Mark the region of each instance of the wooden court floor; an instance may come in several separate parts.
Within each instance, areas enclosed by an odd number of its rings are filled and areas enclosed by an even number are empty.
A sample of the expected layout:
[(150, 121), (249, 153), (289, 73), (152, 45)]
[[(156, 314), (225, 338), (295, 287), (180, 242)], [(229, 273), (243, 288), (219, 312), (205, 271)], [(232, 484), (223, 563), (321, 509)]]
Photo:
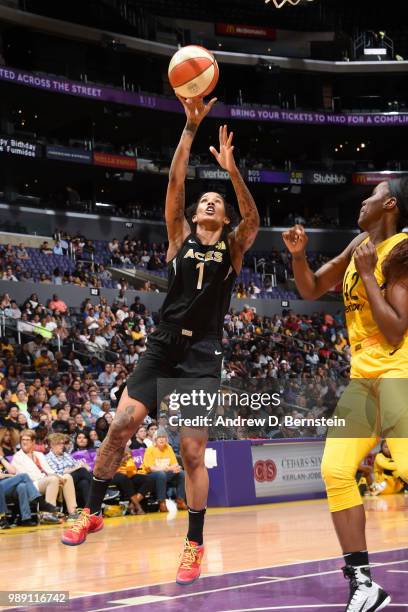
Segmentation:
[[(168, 515), (152, 514), (144, 516), (106, 519), (104, 531), (89, 536), (86, 543), (77, 547), (66, 547), (58, 541), (63, 527), (18, 528), (0, 532), (0, 590), (69, 590), (71, 597), (173, 581), (186, 529), (186, 514), (172, 510)], [(338, 557), (340, 552), (335, 538), (325, 500), (208, 510), (205, 531), (206, 553), (203, 565), (203, 575), (213, 575), (285, 564)], [(373, 552), (408, 547), (408, 494), (374, 498), (366, 500), (369, 549)]]

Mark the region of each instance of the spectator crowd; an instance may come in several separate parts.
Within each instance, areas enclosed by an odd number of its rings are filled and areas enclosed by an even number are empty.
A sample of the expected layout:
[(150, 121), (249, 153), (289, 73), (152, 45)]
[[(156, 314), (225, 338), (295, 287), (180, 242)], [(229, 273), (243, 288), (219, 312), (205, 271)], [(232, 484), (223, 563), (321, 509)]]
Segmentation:
[[(0, 297), (0, 312), (3, 334), (0, 338), (0, 451), (4, 475), (0, 481), (0, 489), (18, 475), (25, 474), (35, 486), (35, 490), (18, 481), (14, 493), (25, 488), (22, 521), (30, 521), (28, 508), (41, 496), (40, 515), (50, 521), (61, 520), (59, 507), (64, 507), (68, 520), (75, 520), (78, 505), (84, 505), (95, 452), (107, 434), (115, 412), (117, 391), (137, 364), (157, 323), (157, 315), (148, 311), (138, 296), (129, 306), (120, 294), (111, 306), (104, 298), (86, 299), (79, 309), (72, 308), (56, 294), (44, 305), (34, 293), (18, 304), (8, 293)], [(232, 310), (225, 317), (223, 344), (223, 384), (225, 389), (254, 391), (284, 388), (285, 408), (295, 415), (311, 411), (316, 415), (329, 414), (349, 373), (349, 350), (342, 314), (316, 313), (310, 316), (293, 314), (290, 310), (271, 317), (258, 316), (253, 306), (247, 305), (240, 312)], [(178, 507), (183, 510), (183, 473), (179, 459), (175, 462), (179, 449), (178, 430), (168, 423), (168, 409), (164, 401), (156, 421), (149, 417), (133, 438), (114, 482), (130, 513), (141, 514), (147, 499), (156, 499), (160, 510), (165, 512), (167, 487), (172, 486)], [(304, 435), (318, 435), (325, 432), (283, 428), (271, 431), (222, 429), (210, 432), (213, 438), (274, 437), (298, 437)], [(140, 457), (137, 453), (148, 447), (155, 448), (148, 453), (164, 453), (169, 469), (164, 472), (154, 468), (156, 457)], [(220, 407), (217, 414), (246, 415), (249, 409)], [(0, 518), (4, 523), (4, 507), (0, 494)], [(158, 425), (161, 440), (155, 440)], [(162, 457), (156, 464), (163, 465)]]
[[(154, 273), (166, 269), (166, 248), (164, 244), (154, 243), (149, 244), (140, 240), (132, 239), (127, 236), (120, 242), (116, 239), (105, 241), (90, 240), (79, 234), (71, 236), (64, 232), (56, 232), (53, 241), (43, 241), (38, 248), (27, 247), (22, 243), (16, 245), (8, 244), (0, 245), (0, 279), (14, 282), (21, 281), (60, 285), (70, 284), (82, 287), (128, 289), (128, 282), (123, 278), (115, 279), (107, 267), (112, 265), (116, 268), (143, 268)], [(142, 290), (150, 291), (155, 290), (151, 282), (147, 282)]]
[[(36, 282), (40, 284), (69, 285), (99, 289), (104, 287), (119, 289), (124, 293), (129, 287), (129, 281), (123, 276), (113, 275), (111, 269), (118, 270), (135, 269), (144, 270), (152, 274), (151, 280), (143, 281), (140, 290), (148, 292), (159, 291), (155, 279), (167, 278), (166, 243), (147, 243), (139, 239), (126, 236), (121, 241), (115, 238), (108, 241), (89, 240), (79, 233), (74, 235), (57, 231), (54, 236), (54, 241), (43, 241), (38, 248), (30, 248), (21, 243), (15, 246), (10, 244), (0, 245), (0, 276), (1, 280)], [(293, 284), (288, 290), (288, 279), (292, 277), (291, 257), (289, 253), (273, 249), (268, 252), (251, 252), (246, 255), (244, 265), (233, 292), (233, 296), (239, 299), (275, 298), (286, 299), (300, 299)], [(313, 252), (308, 254), (309, 263), (314, 270), (329, 260), (329, 256)]]

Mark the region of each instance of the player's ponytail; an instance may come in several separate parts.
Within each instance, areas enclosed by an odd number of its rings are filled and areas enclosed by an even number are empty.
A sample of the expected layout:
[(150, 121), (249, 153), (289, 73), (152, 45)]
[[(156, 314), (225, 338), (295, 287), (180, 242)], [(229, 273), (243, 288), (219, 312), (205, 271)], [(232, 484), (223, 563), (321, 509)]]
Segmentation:
[[(400, 241), (389, 253), (383, 262), (382, 269), (387, 285), (391, 285), (397, 282), (406, 281), (408, 284), (408, 234), (407, 239)], [(398, 209), (397, 230), (399, 232), (408, 225), (408, 177), (396, 179), (388, 181), (389, 191), (392, 197), (396, 199)]]
[(401, 177), (403, 178), (393, 179), (388, 181), (388, 185), (391, 196), (395, 198), (397, 202), (397, 206), (399, 211), (399, 215), (397, 223), (397, 231), (401, 231), (404, 227), (408, 225), (408, 177)]
[(400, 281), (405, 281), (408, 285), (408, 237), (400, 241), (389, 253), (383, 263), (382, 270), (387, 285), (391, 285)]

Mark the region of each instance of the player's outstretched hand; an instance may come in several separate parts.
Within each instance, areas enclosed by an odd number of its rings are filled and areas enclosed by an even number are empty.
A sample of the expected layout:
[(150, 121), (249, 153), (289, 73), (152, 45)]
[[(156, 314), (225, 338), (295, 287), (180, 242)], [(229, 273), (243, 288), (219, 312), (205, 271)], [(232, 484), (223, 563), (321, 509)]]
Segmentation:
[(232, 130), (228, 135), (228, 131), (227, 124), (219, 127), (219, 151), (217, 151), (215, 147), (211, 146), (210, 151), (214, 156), (220, 166), (227, 171), (231, 172), (236, 169), (236, 165), (235, 160), (233, 155), (234, 147), (232, 144), (233, 136)]
[(282, 233), (283, 240), (290, 253), (293, 255), (301, 253), (305, 251), (307, 246), (308, 238), (306, 233), (302, 225), (297, 224), (286, 231)]
[(203, 98), (184, 98), (180, 96), (177, 96), (179, 100), (183, 106), (187, 117), (187, 121), (192, 123), (198, 126), (201, 122), (211, 110), (218, 98), (212, 98), (206, 105)]
[(357, 247), (354, 252), (354, 261), (358, 274), (362, 277), (373, 274), (378, 260), (377, 253), (374, 245), (370, 240), (368, 242)]

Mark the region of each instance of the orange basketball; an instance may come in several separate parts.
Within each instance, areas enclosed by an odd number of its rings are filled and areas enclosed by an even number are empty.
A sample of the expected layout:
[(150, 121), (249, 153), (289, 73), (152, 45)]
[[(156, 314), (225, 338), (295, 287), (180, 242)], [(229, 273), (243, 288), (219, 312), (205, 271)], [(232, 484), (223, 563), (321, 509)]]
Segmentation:
[(217, 84), (219, 73), (218, 65), (212, 53), (200, 46), (194, 45), (189, 45), (178, 50), (173, 56), (170, 62), (168, 72), (169, 80), (177, 95), (187, 98), (203, 97), (211, 93)]

